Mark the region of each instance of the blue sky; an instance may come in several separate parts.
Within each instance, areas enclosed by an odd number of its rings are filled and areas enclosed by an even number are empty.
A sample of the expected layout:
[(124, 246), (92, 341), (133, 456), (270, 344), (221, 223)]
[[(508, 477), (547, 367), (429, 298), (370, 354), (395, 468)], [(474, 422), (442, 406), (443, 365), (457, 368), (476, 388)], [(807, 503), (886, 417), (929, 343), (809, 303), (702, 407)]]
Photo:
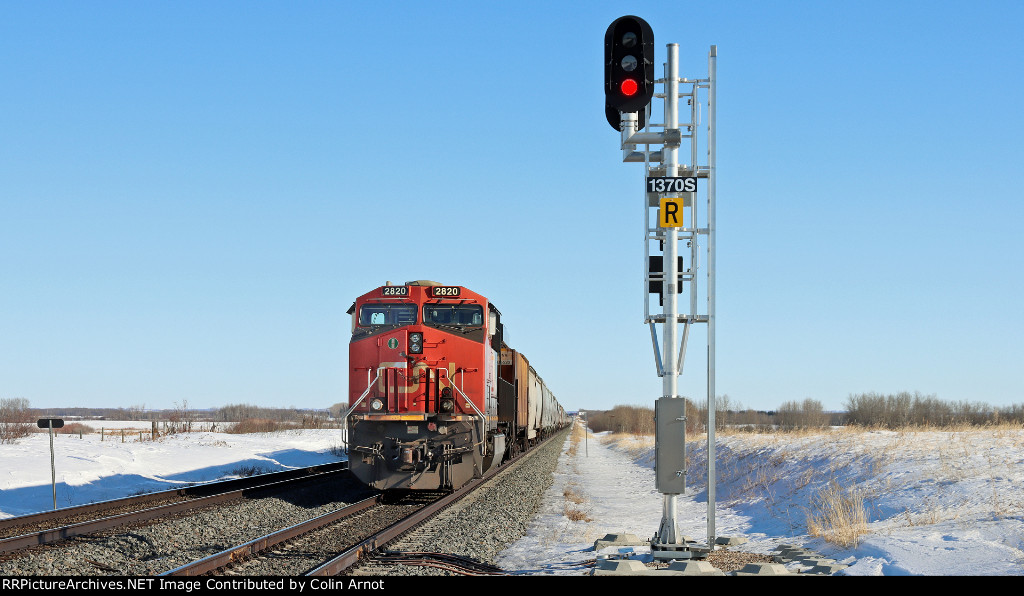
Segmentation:
[[(502, 311), (512, 344), (526, 354), (567, 409), (651, 404), (662, 393), (643, 316), (642, 165), (622, 163), (617, 137), (604, 119), (602, 44), (607, 24), (626, 13), (642, 16), (654, 28), (659, 76), (667, 42), (680, 44), (681, 76), (706, 77), (708, 48), (718, 46), (718, 277), (717, 392), (749, 408), (773, 409), (786, 400), (813, 398), (836, 410), (851, 393), (917, 391), (947, 400), (1024, 403), (1021, 247), (1024, 65), (1024, 5), (1018, 2), (625, 2), (551, 3), (409, 2), (4, 2), (0, 18), (0, 397), (25, 397), (36, 407), (78, 406), (213, 407), (231, 403), (322, 408), (345, 399), (349, 304), (383, 282), (428, 279), (467, 286), (491, 298)], [(692, 337), (679, 393), (704, 399), (704, 327)]]

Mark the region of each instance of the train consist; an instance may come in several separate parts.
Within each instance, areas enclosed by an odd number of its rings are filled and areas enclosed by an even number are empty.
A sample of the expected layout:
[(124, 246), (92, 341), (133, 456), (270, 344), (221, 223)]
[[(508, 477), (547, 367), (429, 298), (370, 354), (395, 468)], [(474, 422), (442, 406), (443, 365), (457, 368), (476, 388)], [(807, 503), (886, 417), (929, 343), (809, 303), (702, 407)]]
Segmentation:
[(357, 298), (348, 312), (352, 317), (349, 368), (349, 407), (346, 424), (350, 469), (363, 482), (376, 489), (455, 490), (507, 458), (530, 447), (549, 434), (569, 424), (569, 417), (524, 355), (505, 345), (501, 314), (488, 299), (462, 286), (451, 286), (429, 281), (414, 281), (399, 285), (383, 285)]

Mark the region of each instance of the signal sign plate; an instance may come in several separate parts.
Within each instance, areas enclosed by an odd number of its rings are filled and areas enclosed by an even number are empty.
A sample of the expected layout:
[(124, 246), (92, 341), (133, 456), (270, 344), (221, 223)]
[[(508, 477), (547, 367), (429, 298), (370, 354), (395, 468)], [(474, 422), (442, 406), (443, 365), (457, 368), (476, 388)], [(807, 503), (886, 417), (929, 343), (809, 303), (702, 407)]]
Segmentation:
[(647, 192), (654, 193), (671, 193), (696, 192), (697, 177), (647, 177), (646, 182)]
[(659, 227), (683, 227), (683, 215), (684, 199), (680, 198), (662, 198), (660, 201), (660, 206), (658, 218), (659, 220)]

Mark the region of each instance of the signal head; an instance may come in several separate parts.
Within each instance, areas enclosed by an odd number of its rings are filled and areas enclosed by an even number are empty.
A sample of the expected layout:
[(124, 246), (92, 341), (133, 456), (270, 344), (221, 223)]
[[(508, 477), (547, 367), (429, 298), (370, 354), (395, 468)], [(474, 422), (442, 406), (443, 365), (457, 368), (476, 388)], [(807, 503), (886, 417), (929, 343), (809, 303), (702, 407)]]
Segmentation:
[(654, 90), (654, 38), (652, 29), (647, 22), (637, 16), (624, 16), (613, 21), (606, 31), (605, 40), (605, 84), (606, 106), (620, 112), (643, 112), (653, 96)]

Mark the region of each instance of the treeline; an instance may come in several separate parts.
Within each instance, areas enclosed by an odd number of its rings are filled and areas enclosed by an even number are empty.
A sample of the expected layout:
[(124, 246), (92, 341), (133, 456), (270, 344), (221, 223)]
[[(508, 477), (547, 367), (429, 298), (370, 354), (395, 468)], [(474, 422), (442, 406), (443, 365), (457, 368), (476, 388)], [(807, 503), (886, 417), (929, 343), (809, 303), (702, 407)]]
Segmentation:
[[(850, 395), (844, 403), (845, 411), (827, 412), (819, 400), (786, 401), (775, 410), (768, 411), (748, 409), (724, 395), (715, 400), (715, 430), (777, 431), (805, 430), (848, 425), (892, 429), (911, 427), (927, 427), (982, 426), (998, 424), (1024, 424), (1024, 403), (996, 408), (983, 402), (945, 401), (916, 393), (903, 392), (887, 395), (872, 393)], [(607, 431), (646, 435), (655, 435), (655, 411), (652, 406), (617, 406), (609, 411), (587, 411), (586, 416), (590, 428), (595, 432)], [(705, 402), (696, 403), (687, 398), (685, 403), (687, 433), (706, 432), (707, 408)]]
[(80, 417), (84, 419), (138, 421), (164, 421), (177, 418), (211, 422), (238, 422), (252, 418), (271, 420), (278, 422), (300, 422), (305, 419), (318, 418), (326, 419), (330, 417), (329, 409), (275, 408), (262, 407), (249, 404), (230, 404), (219, 408), (199, 409), (190, 408), (186, 402), (173, 408), (161, 409), (146, 409), (142, 406), (133, 406), (125, 408), (87, 408), (83, 407), (41, 408), (28, 408), (29, 415), (32, 420), (42, 417)]
[(1024, 404), (1013, 404), (1009, 406), (995, 407), (983, 402), (945, 401), (937, 399), (935, 395), (924, 396), (918, 393), (901, 392), (896, 394), (886, 395), (871, 393), (849, 396), (845, 403), (845, 423), (891, 429), (913, 426), (932, 426), (936, 427), (959, 426), (978, 426), (998, 424), (1024, 424)]
[(102, 424), (102, 420), (136, 421), (151, 424), (154, 433), (167, 434), (215, 429), (222, 423), (232, 423), (219, 426), (227, 432), (267, 432), (292, 428), (335, 428), (341, 423), (332, 418), (329, 409), (269, 408), (246, 404), (230, 404), (219, 408), (207, 409), (191, 409), (187, 401), (177, 402), (170, 409), (147, 409), (141, 405), (124, 408), (93, 408), (77, 407), (55, 408), (32, 408), (28, 400), (23, 398), (0, 398), (0, 443), (11, 443), (36, 431), (36, 420), (40, 418), (66, 418), (66, 428), (76, 427), (92, 433), (92, 428), (82, 423)]
[[(823, 428), (841, 423), (841, 414), (826, 412), (820, 402), (808, 399), (798, 402), (786, 402), (776, 411), (761, 411), (745, 408), (725, 395), (717, 397), (715, 407), (715, 429), (734, 429), (754, 431), (789, 430)], [(632, 405), (628, 406), (618, 406), (608, 411), (589, 410), (586, 415), (589, 426), (594, 432), (610, 431), (646, 435), (655, 435), (655, 411), (653, 407)], [(705, 433), (708, 410), (706, 403), (696, 403), (688, 398), (681, 398), (685, 400), (686, 433)]]
[(249, 404), (230, 404), (215, 410), (212, 419), (216, 421), (230, 421), (237, 422), (249, 419), (265, 419), (280, 422), (298, 422), (320, 420), (326, 421), (330, 416), (328, 409), (273, 408), (260, 407)]
[[(650, 407), (621, 405), (615, 407), (609, 411), (603, 411), (589, 410), (585, 415), (589, 428), (595, 432), (603, 432), (607, 431), (643, 435), (655, 435), (654, 409)], [(687, 411), (692, 405), (687, 401)]]
[(126, 407), (108, 408), (73, 407), (49, 408), (32, 408), (32, 412), (40, 417), (58, 417), (62, 416), (73, 417), (80, 417), (86, 419), (96, 419), (138, 421), (159, 420), (166, 419), (165, 410), (146, 410), (144, 404)]

